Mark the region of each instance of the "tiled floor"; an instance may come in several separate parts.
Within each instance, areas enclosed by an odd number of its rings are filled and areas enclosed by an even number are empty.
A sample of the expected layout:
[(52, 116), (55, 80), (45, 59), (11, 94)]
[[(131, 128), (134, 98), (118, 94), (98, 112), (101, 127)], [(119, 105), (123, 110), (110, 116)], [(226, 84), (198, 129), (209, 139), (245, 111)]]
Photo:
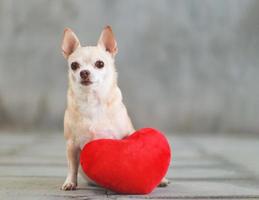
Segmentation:
[(168, 135), (173, 151), (173, 161), (167, 175), (171, 182), (169, 186), (165, 188), (158, 188), (148, 195), (119, 195), (98, 187), (90, 186), (86, 185), (83, 180), (80, 180), (79, 189), (75, 191), (61, 191), (59, 189), (65, 178), (66, 173), (65, 144), (62, 133), (16, 133), (0, 132), (0, 199), (6, 200), (11, 199), (101, 199), (212, 199), (259, 199), (259, 137), (229, 136), (219, 135), (215, 136), (202, 134), (193, 136), (185, 135)]

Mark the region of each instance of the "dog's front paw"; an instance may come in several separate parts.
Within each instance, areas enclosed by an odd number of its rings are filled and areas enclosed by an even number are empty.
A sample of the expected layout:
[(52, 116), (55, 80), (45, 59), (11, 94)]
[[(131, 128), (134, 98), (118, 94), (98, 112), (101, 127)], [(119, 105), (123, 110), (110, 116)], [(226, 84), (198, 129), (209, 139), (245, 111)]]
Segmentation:
[(164, 187), (169, 186), (167, 185), (171, 182), (167, 179), (165, 178), (164, 177), (158, 186), (159, 187)]
[(77, 183), (70, 181), (65, 181), (61, 188), (61, 190), (66, 190), (64, 191), (71, 190), (75, 190), (77, 186)]

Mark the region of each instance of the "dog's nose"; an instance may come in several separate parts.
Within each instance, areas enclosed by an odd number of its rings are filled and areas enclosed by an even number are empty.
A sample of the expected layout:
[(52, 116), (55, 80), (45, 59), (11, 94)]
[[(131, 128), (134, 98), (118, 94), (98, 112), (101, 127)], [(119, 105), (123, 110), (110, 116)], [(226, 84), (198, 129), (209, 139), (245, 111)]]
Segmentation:
[(86, 70), (82, 70), (80, 73), (80, 77), (84, 80), (88, 79), (90, 74), (90, 71)]

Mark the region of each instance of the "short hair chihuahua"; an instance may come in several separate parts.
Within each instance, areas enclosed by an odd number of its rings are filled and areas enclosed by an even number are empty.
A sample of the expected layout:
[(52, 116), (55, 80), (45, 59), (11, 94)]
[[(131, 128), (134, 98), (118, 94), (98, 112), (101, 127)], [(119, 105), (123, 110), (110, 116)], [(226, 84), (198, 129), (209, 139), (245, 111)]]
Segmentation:
[[(121, 139), (134, 132), (134, 129), (125, 107), (122, 101), (122, 97), (121, 92), (117, 84), (117, 74), (114, 62), (114, 58), (118, 51), (117, 44), (110, 26), (106, 26), (102, 32), (98, 42), (96, 46), (81, 46), (79, 40), (75, 34), (70, 28), (65, 28), (62, 45), (62, 53), (68, 63), (68, 76), (69, 82), (67, 96), (67, 106), (64, 118), (64, 134), (66, 141), (68, 168), (68, 172), (67, 177), (61, 189), (64, 190), (74, 190), (77, 186), (77, 177), (79, 165), (79, 158), (81, 150), (85, 144), (92, 140), (103, 138), (117, 139)], [(162, 185), (168, 184), (166, 180), (163, 180)], [(86, 177), (88, 181), (90, 179)]]

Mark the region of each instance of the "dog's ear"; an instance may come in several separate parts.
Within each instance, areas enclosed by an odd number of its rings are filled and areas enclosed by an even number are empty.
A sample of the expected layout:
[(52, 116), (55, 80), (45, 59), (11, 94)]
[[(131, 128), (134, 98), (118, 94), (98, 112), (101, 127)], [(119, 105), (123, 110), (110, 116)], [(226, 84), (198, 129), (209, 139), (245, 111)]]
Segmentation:
[(114, 57), (118, 51), (117, 44), (117, 43), (115, 39), (114, 35), (110, 26), (106, 26), (103, 30), (100, 37), (98, 42), (98, 46), (101, 46), (103, 48), (113, 56), (111, 57)]
[(62, 44), (62, 52), (63, 56), (67, 59), (76, 49), (77, 48), (80, 46), (80, 43), (77, 37), (73, 31), (71, 29), (67, 28), (64, 30), (64, 34)]

